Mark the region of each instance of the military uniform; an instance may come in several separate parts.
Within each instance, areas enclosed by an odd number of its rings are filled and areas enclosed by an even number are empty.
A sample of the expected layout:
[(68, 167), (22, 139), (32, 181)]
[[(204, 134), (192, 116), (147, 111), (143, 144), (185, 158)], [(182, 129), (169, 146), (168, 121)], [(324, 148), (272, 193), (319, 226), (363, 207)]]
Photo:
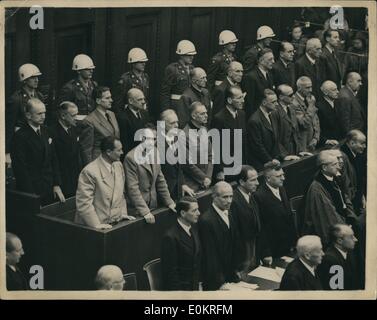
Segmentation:
[(243, 65), (245, 73), (246, 73), (252, 70), (253, 68), (257, 63), (258, 54), (263, 48), (258, 44), (257, 44), (248, 48), (243, 57)]
[(227, 70), (229, 66), (229, 65), (232, 61), (236, 61), (236, 57), (233, 55), (227, 55), (227, 54), (223, 52), (219, 52), (212, 58), (211, 63), (208, 69), (208, 76), (207, 74), (208, 82), (208, 89), (209, 89), (211, 93), (216, 85), (220, 85), (225, 78), (227, 74)]
[(41, 92), (35, 91), (34, 97), (29, 95), (24, 88), (20, 88), (11, 96), (9, 100), (6, 104), (5, 116), (6, 120), (6, 153), (9, 153), (12, 139), (17, 127), (19, 128), (26, 124), (25, 110), (28, 100), (33, 97), (38, 99), (45, 103), (45, 99)]
[(190, 74), (194, 66), (190, 65), (186, 68), (179, 62), (175, 62), (168, 65), (165, 70), (165, 75), (162, 83), (161, 90), (161, 111), (171, 108), (175, 110), (178, 103), (184, 90), (189, 87), (191, 83), (191, 79)]
[(132, 71), (128, 71), (122, 75), (119, 81), (118, 80), (117, 93), (115, 99), (115, 107), (117, 111), (121, 110), (127, 103), (127, 93), (131, 88), (135, 88), (139, 89), (143, 92), (145, 97), (148, 103), (149, 93), (149, 77), (147, 73), (143, 72), (140, 78)]
[(78, 108), (79, 115), (86, 115), (95, 109), (95, 101), (92, 96), (93, 91), (96, 86), (97, 88), (97, 84), (95, 81), (89, 80), (87, 89), (78, 79), (72, 79), (63, 86), (60, 92), (58, 103), (59, 104), (64, 101), (70, 101), (76, 104)]

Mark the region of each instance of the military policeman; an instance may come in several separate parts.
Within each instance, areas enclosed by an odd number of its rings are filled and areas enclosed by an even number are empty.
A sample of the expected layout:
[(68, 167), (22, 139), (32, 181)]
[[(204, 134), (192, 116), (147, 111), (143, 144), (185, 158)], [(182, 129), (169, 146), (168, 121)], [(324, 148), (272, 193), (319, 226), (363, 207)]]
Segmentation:
[(149, 91), (149, 76), (145, 71), (146, 63), (148, 60), (146, 53), (143, 49), (139, 48), (132, 48), (129, 52), (127, 62), (131, 65), (131, 70), (123, 74), (118, 82), (117, 94), (115, 98), (115, 111), (121, 110), (127, 102), (127, 92), (132, 88), (136, 88), (141, 90), (144, 94), (144, 96), (148, 103)]
[(271, 27), (264, 25), (257, 29), (257, 44), (254, 45), (248, 48), (243, 57), (243, 66), (245, 70), (245, 74), (246, 73), (250, 71), (256, 66), (257, 62), (258, 53), (263, 49), (265, 48), (269, 48), (272, 41), (272, 38), (275, 37), (274, 31), (273, 31)]
[(191, 41), (187, 40), (182, 40), (178, 43), (176, 52), (179, 58), (178, 62), (170, 63), (166, 68), (164, 77), (161, 88), (161, 107), (162, 111), (166, 109), (172, 109), (176, 110), (176, 107), (179, 101), (184, 90), (190, 86), (191, 82), (190, 74), (193, 68), (192, 64), (194, 57), (197, 53), (194, 45)]
[(78, 107), (79, 116), (86, 115), (93, 111), (95, 107), (95, 102), (92, 97), (93, 88), (97, 87), (97, 83), (92, 80), (93, 73), (95, 68), (93, 61), (90, 57), (84, 54), (79, 54), (73, 59), (72, 70), (77, 71), (78, 75), (76, 79), (72, 79), (63, 86), (60, 92), (58, 100), (58, 105), (64, 101), (70, 101), (76, 104)]
[(5, 116), (6, 120), (6, 163), (9, 168), (11, 163), (10, 154), (9, 155), (13, 136), (16, 131), (26, 123), (25, 108), (26, 104), (30, 98), (36, 98), (42, 101), (45, 100), (41, 92), (37, 91), (40, 76), (42, 75), (38, 67), (33, 64), (28, 63), (21, 66), (18, 71), (19, 80), (22, 84), (20, 88), (10, 97), (6, 104)]
[(236, 56), (234, 54), (238, 40), (236, 36), (232, 31), (228, 30), (223, 30), (219, 35), (219, 45), (222, 47), (222, 51), (218, 52), (212, 59), (208, 71), (208, 89), (212, 92), (215, 85), (220, 85), (225, 78), (227, 74), (228, 67), (231, 62), (236, 60)]

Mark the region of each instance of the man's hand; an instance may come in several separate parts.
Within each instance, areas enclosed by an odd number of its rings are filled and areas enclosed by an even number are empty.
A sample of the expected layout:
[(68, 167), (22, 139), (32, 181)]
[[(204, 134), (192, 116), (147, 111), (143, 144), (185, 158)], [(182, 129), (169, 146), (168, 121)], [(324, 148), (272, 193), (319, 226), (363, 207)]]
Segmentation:
[(221, 171), (217, 173), (216, 178), (216, 179), (220, 181), (224, 181), (225, 180), (225, 176), (223, 171)]
[(10, 158), (10, 153), (7, 153), (5, 156), (6, 169), (7, 168), (11, 168), (12, 164), (11, 157)]
[(127, 215), (126, 214), (122, 214), (121, 217), (120, 221), (121, 220), (129, 220), (131, 221), (136, 219), (136, 217)]
[(176, 209), (176, 204), (174, 203), (171, 204), (167, 207), (174, 212), (176, 213), (177, 212)]
[(210, 179), (207, 177), (206, 177), (203, 182), (203, 186), (206, 188), (208, 188), (211, 184), (211, 179)]
[(61, 186), (54, 186), (53, 189), (54, 198), (58, 198), (60, 202), (64, 203), (65, 202), (65, 198), (63, 193), (60, 187)]
[(269, 266), (271, 266), (273, 261), (273, 260), (272, 256), (267, 256), (269, 257), (264, 257), (263, 260), (263, 264)]
[(289, 161), (296, 160), (300, 159), (300, 157), (295, 155), (289, 155), (285, 157), (284, 160), (285, 161)]
[(301, 157), (308, 156), (312, 156), (313, 154), (309, 152), (303, 151), (304, 152), (300, 152), (299, 154)]
[(153, 214), (151, 213), (149, 213), (145, 215), (144, 218), (148, 224), (152, 224), (155, 223), (155, 218)]
[(339, 142), (337, 140), (329, 139), (327, 140), (326, 140), (325, 144), (328, 145), (334, 146), (339, 144)]
[(195, 195), (195, 194), (194, 190), (190, 188), (190, 187), (186, 185), (182, 185), (182, 194), (183, 196), (187, 194), (188, 195), (194, 197)]
[(100, 229), (111, 229), (112, 227), (112, 225), (108, 224), (99, 224), (97, 225), (93, 228)]

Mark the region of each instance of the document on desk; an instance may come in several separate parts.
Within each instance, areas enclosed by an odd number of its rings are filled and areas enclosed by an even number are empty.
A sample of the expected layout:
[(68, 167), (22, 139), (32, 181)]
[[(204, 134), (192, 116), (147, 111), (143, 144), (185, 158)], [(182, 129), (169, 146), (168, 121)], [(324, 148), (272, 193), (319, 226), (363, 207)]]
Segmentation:
[(259, 266), (259, 267), (252, 271), (247, 275), (252, 276), (280, 283), (282, 278), (282, 276), (281, 271), (279, 271), (274, 268), (268, 268), (263, 266)]
[(220, 290), (241, 291), (239, 290), (254, 290), (258, 288), (259, 286), (255, 284), (248, 283), (243, 281), (241, 281), (237, 283), (227, 283), (222, 286)]

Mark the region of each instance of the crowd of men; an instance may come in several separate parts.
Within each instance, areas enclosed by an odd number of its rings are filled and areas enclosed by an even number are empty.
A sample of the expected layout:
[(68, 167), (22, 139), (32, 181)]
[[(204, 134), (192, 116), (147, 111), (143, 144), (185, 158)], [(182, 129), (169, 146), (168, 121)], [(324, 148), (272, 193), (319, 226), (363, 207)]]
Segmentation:
[[(129, 72), (122, 74), (115, 90), (93, 81), (94, 63), (88, 55), (78, 54), (71, 65), (77, 76), (62, 87), (56, 102), (56, 119), (45, 127), (46, 113), (45, 97), (38, 91), (38, 79), (42, 74), (36, 65), (26, 63), (19, 68), (20, 87), (8, 100), (6, 106), (6, 162), (13, 169), (17, 190), (39, 195), (42, 205), (76, 196), (76, 222), (98, 229), (106, 229), (125, 219), (132, 220), (141, 215), (147, 223), (155, 223), (153, 210), (160, 206), (168, 207), (177, 214), (177, 223), (168, 230), (162, 242), (161, 257), (163, 283), (166, 290), (218, 290), (228, 283), (243, 280), (249, 271), (262, 263), (268, 265), (281, 256), (297, 254), (297, 258), (287, 268), (280, 288), (286, 290), (305, 290), (328, 289), (329, 269), (333, 263), (344, 265), (346, 277), (346, 289), (362, 288), (365, 247), (367, 92), (361, 85), (368, 81), (365, 64), (366, 40), (363, 35), (354, 33), (349, 51), (339, 51), (345, 31), (327, 29), (316, 35), (304, 35), (301, 26), (292, 26), (292, 38), (279, 42), (279, 52), (275, 55), (270, 46), (276, 36), (269, 26), (258, 27), (255, 45), (246, 49), (241, 60), (235, 55), (238, 38), (230, 29), (219, 33), (220, 51), (213, 57), (207, 70), (194, 66), (195, 55), (199, 54), (191, 40), (180, 40), (176, 50), (178, 60), (166, 66), (160, 93), (160, 118), (155, 119), (150, 109), (150, 83), (145, 68), (148, 58), (146, 52), (139, 48), (132, 48), (128, 55)], [(312, 154), (320, 148), (326, 149), (318, 154), (318, 173), (306, 191), (299, 211), (303, 219), (298, 223), (294, 216), (284, 185), (285, 175), (279, 162), (296, 160)], [(242, 167), (238, 175), (225, 175), (226, 162), (214, 163), (212, 145), (208, 130), (213, 129), (229, 129), (233, 138), (237, 129), (242, 129), (242, 140), (220, 145), (234, 153), (242, 146)], [(194, 140), (199, 158), (203, 140), (207, 142), (206, 162), (159, 163), (157, 157), (178, 153), (177, 139), (180, 128), (186, 133), (188, 146)], [(19, 288), (25, 283), (18, 278), (16, 253), (22, 256), (22, 247), (17, 236), (10, 234), (7, 238), (7, 263), (10, 275), (7, 279)], [(96, 282), (99, 288), (114, 288), (105, 279), (119, 278), (119, 270), (111, 266), (100, 270)], [(213, 200), (208, 212), (200, 213), (195, 194), (213, 187)], [(156, 148), (156, 120), (165, 123), (165, 151)], [(263, 172), (264, 181), (259, 187), (258, 172)], [(141, 153), (146, 162), (137, 161)], [(238, 185), (233, 189), (230, 184), (233, 180)], [(360, 240), (357, 246), (354, 232)], [(141, 140), (134, 139), (141, 132)]]

